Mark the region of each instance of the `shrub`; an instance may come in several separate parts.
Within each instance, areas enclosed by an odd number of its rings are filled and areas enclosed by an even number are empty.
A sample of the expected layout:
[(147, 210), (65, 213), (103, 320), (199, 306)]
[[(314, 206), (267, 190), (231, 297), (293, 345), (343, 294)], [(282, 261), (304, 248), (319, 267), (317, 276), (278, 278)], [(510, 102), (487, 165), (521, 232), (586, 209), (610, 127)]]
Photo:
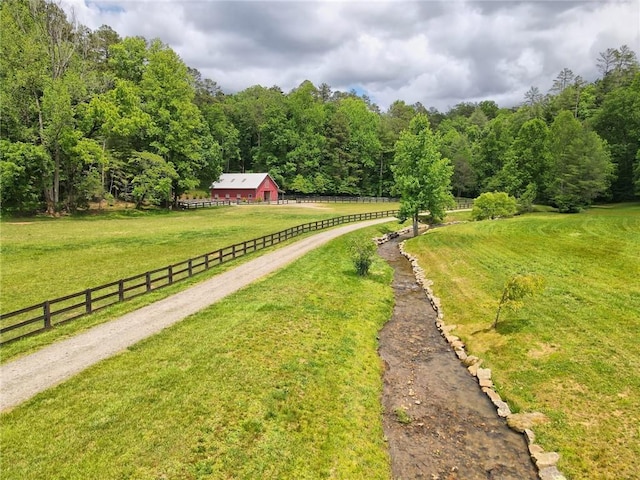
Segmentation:
[(474, 220), (493, 219), (503, 217), (511, 217), (516, 213), (517, 209), (516, 199), (504, 192), (488, 192), (482, 194), (475, 200), (471, 215)]
[(356, 272), (359, 276), (366, 276), (368, 273), (371, 265), (372, 265), (374, 256), (376, 251), (376, 247), (374, 243), (370, 241), (353, 241), (351, 245), (351, 256)]

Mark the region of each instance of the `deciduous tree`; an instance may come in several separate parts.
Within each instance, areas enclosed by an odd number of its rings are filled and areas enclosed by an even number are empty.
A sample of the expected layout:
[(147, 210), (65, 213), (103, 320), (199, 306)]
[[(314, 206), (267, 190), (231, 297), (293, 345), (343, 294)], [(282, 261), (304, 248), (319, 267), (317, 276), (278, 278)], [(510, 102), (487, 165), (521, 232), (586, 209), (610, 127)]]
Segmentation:
[(400, 137), (396, 144), (393, 169), (396, 191), (401, 195), (401, 203), (400, 216), (412, 219), (414, 237), (418, 232), (418, 217), (421, 212), (428, 212), (433, 222), (443, 220), (447, 207), (452, 206), (453, 200), (451, 192), (451, 178), (453, 174), (453, 168), (448, 159), (442, 157), (440, 153), (440, 137), (431, 130), (427, 116), (423, 114), (419, 114), (411, 120), (408, 130), (401, 133)]

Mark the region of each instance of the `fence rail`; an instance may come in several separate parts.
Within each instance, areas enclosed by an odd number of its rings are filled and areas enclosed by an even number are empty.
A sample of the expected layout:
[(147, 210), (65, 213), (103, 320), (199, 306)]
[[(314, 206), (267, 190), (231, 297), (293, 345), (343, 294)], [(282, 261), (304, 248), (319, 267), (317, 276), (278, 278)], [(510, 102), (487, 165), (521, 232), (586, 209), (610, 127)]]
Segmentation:
[(242, 199), (228, 200), (193, 200), (179, 201), (177, 204), (178, 207), (184, 210), (230, 205), (251, 204), (287, 204), (291, 201), (288, 199), (280, 199), (276, 201), (262, 201)]
[[(178, 202), (178, 207), (185, 210), (211, 207), (216, 206), (250, 204), (278, 204), (301, 203), (390, 203), (399, 202), (399, 199), (390, 197), (367, 197), (323, 196), (294, 196), (290, 198), (280, 198), (276, 201), (263, 201), (242, 199), (228, 200), (188, 200)], [(465, 198), (456, 198), (457, 209), (467, 208), (471, 208), (474, 200)]]
[(386, 197), (371, 197), (365, 196), (357, 197), (335, 196), (295, 196), (295, 203), (386, 203), (399, 202), (399, 199)]
[(397, 210), (347, 215), (303, 224), (274, 233), (232, 245), (177, 263), (54, 299), (0, 315), (0, 345), (41, 332), (115, 304), (173, 284), (226, 262), (288, 240), (302, 234), (328, 228), (342, 224), (379, 218), (392, 217), (398, 214)]

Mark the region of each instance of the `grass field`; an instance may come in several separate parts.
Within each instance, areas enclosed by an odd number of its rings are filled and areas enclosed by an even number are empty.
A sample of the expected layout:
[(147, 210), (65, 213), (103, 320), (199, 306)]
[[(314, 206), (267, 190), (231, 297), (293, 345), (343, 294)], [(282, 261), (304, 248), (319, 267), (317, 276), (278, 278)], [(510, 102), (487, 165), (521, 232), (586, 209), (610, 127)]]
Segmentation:
[[(311, 221), (356, 213), (397, 209), (399, 204), (387, 203), (335, 204), (221, 207), (173, 213), (160, 211), (142, 212), (131, 210), (92, 216), (59, 218), (13, 219), (0, 223), (0, 303), (3, 312), (71, 293), (160, 267), (236, 243)], [(171, 286), (113, 306), (45, 332), (0, 347), (0, 362), (6, 362), (20, 355), (30, 353), (51, 343), (159, 300), (267, 251), (283, 246), (287, 242), (222, 265)]]
[[(459, 325), (456, 332), (466, 343), (470, 352), (485, 359), (485, 366), (492, 368), (495, 383), (514, 411), (541, 411), (549, 417), (550, 423), (536, 428), (539, 443), (546, 449), (561, 452), (560, 469), (571, 479), (638, 479), (640, 470), (640, 372), (638, 368), (638, 342), (640, 338), (640, 204), (596, 207), (582, 214), (570, 215), (539, 213), (507, 220), (467, 223), (434, 230), (407, 243), (407, 249), (417, 256), (428, 277), (434, 281), (434, 292), (442, 299), (446, 323)], [(490, 329), (505, 280), (509, 275), (521, 272), (537, 273), (545, 278), (546, 289), (517, 312), (507, 312), (495, 330)]]
[(381, 424), (381, 363), (377, 353), (377, 332), (392, 313), (393, 294), (389, 286), (393, 271), (379, 258), (367, 278), (356, 277), (348, 255), (348, 241), (355, 236), (364, 239), (377, 235), (380, 227), (374, 227), (331, 242), (257, 284), (251, 286), (60, 385), (41, 394), (1, 417), (2, 479), (36, 478), (99, 479), (197, 479), (201, 478), (274, 479), (291, 478), (390, 479), (389, 461)]
[(2, 311), (6, 312), (157, 268), (243, 241), (258, 237), (311, 221), (354, 213), (396, 209), (399, 205), (387, 203), (367, 204), (323, 204), (316, 208), (307, 208), (295, 205), (222, 207), (180, 212), (139, 212), (132, 210), (93, 216), (59, 218), (13, 219), (0, 222), (0, 279), (1, 283), (0, 300)]

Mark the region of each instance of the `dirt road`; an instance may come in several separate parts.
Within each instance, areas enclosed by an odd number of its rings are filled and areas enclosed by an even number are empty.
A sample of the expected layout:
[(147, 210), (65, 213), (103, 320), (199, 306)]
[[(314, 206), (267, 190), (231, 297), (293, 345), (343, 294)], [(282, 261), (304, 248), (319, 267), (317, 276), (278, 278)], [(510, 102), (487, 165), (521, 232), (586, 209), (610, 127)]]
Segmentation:
[(40, 392), (62, 382), (92, 365), (117, 353), (204, 308), (257, 280), (281, 268), (315, 248), (346, 233), (372, 225), (388, 222), (393, 218), (385, 218), (351, 224), (322, 232), (266, 254), (165, 299), (93, 328), (66, 340), (55, 343), (36, 352), (0, 366), (0, 412), (18, 405)]

